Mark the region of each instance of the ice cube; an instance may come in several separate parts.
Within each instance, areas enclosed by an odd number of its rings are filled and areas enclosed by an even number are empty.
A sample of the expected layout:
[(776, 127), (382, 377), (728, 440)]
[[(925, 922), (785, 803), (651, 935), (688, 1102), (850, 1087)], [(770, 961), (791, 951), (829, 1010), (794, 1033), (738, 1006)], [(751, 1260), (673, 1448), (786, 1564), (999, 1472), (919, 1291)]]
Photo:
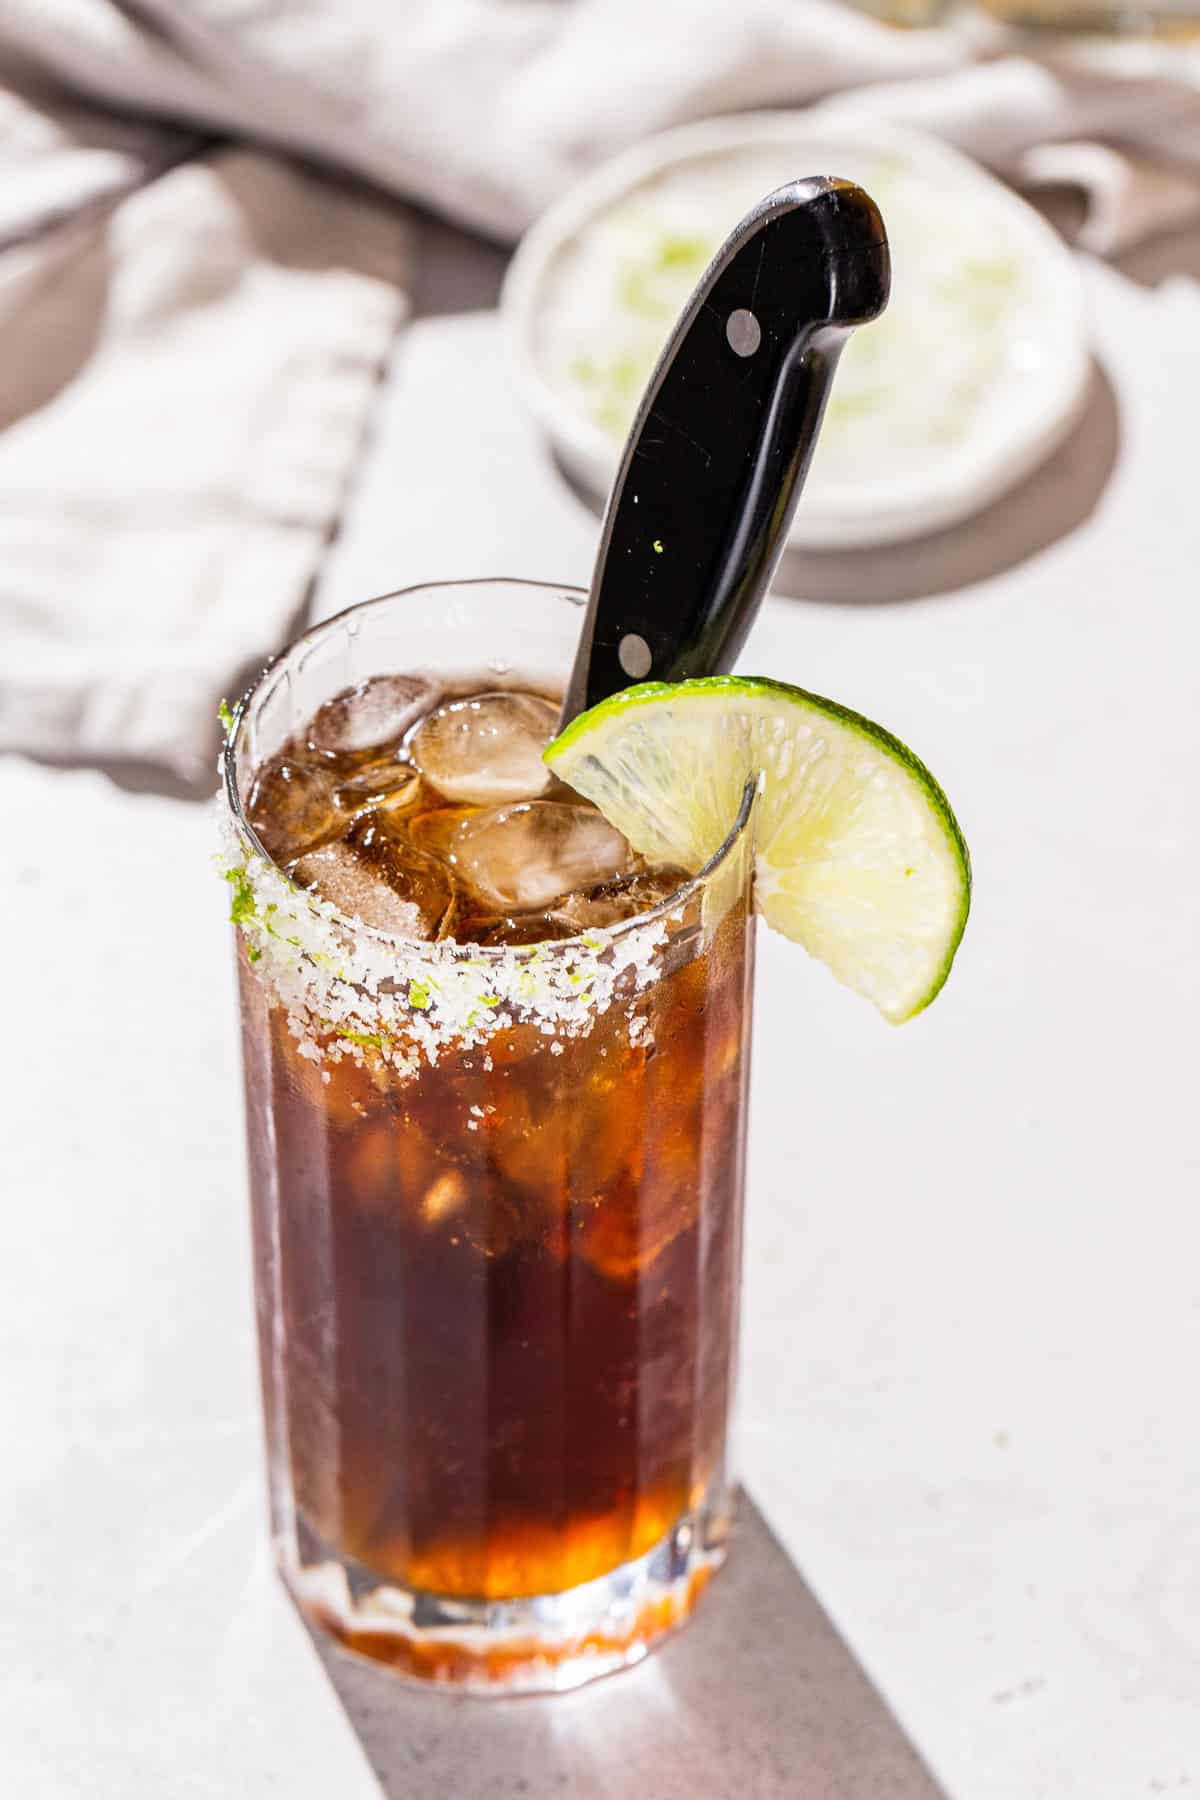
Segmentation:
[(398, 741), (420, 715), (434, 704), (438, 694), (433, 684), (418, 676), (389, 675), (374, 677), (338, 695), (319, 708), (308, 728), (308, 747), (321, 754), (356, 753)]
[(346, 839), (361, 857), (388, 882), (393, 891), (420, 908), (424, 927), (421, 936), (450, 936), (458, 904), (458, 883), (447, 865), (412, 842), (399, 815), (381, 808), (356, 820)]
[(424, 776), (447, 800), (480, 804), (537, 798), (550, 786), (551, 778), (540, 754), (556, 732), (557, 709), (545, 699), (526, 693), (501, 691), (447, 704), (426, 716), (411, 740), (411, 756)]
[(599, 885), (626, 870), (631, 856), (625, 839), (598, 812), (584, 806), (537, 801), (458, 813), (449, 809), (419, 816), (411, 826), (412, 841), (443, 856), (466, 885), (485, 903), (499, 913), (547, 910), (562, 896)]
[(423, 850), (443, 860), (452, 860), (453, 845), (460, 825), (478, 815), (479, 809), (470, 807), (441, 807), (419, 813), (406, 822), (405, 828), (410, 840)]
[(339, 817), (334, 796), (334, 784), (326, 767), (279, 756), (270, 759), (256, 774), (247, 804), (247, 816), (269, 856), (286, 863), (342, 831), (345, 821)]
[(432, 859), (410, 848), (406, 856), (389, 840), (385, 846), (368, 820), (364, 831), (357, 825), (347, 839), (331, 843), (299, 859), (289, 872), (301, 887), (312, 888), (343, 911), (368, 925), (407, 938), (425, 940), (435, 938), (452, 915), (455, 895), (452, 876)]
[(454, 936), (460, 942), (494, 946), (523, 946), (565, 939), (576, 935), (579, 928), (557, 914), (540, 912), (477, 916), (456, 925)]
[(377, 807), (391, 814), (402, 812), (417, 800), (421, 786), (419, 774), (409, 763), (398, 761), (394, 755), (373, 759), (357, 768), (337, 786), (334, 797), (337, 806), (344, 813), (355, 814), (367, 807)]
[[(626, 1282), (646, 1272), (675, 1239), (695, 1224), (700, 1206), (707, 1137), (702, 1080), (704, 1036), (702, 1020), (692, 1016), (690, 1034), (671, 1039), (671, 1053), (652, 1058), (636, 1047), (615, 1067), (613, 1086), (605, 1091), (595, 1080), (576, 1096), (580, 1138), (573, 1166), (588, 1178), (573, 1206), (572, 1241), (575, 1251), (603, 1276)], [(660, 1035), (661, 1021), (655, 1021), (655, 1036)]]
[(676, 893), (690, 878), (683, 870), (664, 866), (603, 883), (588, 890), (569, 895), (555, 906), (555, 917), (578, 932), (593, 928), (606, 928), (635, 917), (656, 907)]

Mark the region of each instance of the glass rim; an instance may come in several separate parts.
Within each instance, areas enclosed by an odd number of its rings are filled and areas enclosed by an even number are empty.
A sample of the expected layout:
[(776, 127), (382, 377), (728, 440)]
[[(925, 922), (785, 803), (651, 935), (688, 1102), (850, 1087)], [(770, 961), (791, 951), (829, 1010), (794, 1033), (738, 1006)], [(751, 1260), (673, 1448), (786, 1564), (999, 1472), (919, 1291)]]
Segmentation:
[[(371, 596), (313, 623), (268, 659), (234, 705), (221, 752), (221, 789), (233, 829), (245, 846), (302, 897), (308, 894), (265, 849), (244, 810), (237, 785), (239, 763), (238, 742), (250, 708), (268, 678), (290, 658), (349, 617), (417, 594), (486, 587), (518, 587), (555, 595), (564, 602), (582, 608), (588, 591), (572, 584), (559, 584), (519, 577), (487, 576), (419, 582)], [(427, 940), (405, 937), (365, 923), (328, 901), (323, 903), (345, 930), (381, 946), (408, 953), (415, 950), (440, 960), (457, 956), (493, 961), (542, 959), (548, 951), (567, 952), (600, 930), (607, 943), (619, 943), (623, 938), (658, 922), (703, 893), (739, 844), (752, 821), (759, 787), (759, 778), (752, 774), (745, 782), (739, 808), (723, 840), (699, 870), (663, 901), (609, 927), (586, 927), (569, 938), (519, 945), (481, 945), (449, 939)]]

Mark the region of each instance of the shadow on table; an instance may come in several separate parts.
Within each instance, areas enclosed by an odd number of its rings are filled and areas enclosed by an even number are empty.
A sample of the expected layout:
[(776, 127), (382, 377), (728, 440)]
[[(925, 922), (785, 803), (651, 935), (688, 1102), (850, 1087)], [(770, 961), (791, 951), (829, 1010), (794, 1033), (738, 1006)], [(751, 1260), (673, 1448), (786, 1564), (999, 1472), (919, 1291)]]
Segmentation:
[(1115, 467), (1120, 443), (1119, 409), (1112, 384), (1099, 364), (1093, 362), (1089, 390), (1080, 420), (1063, 446), (1033, 473), (981, 511), (940, 532), (910, 541), (848, 551), (788, 550), (774, 585), (782, 595), (851, 604), (892, 604), (957, 591), (1011, 569), (1071, 534), (1095, 511)]
[(749, 1498), (742, 1496), (737, 1542), (728, 1567), (707, 1594), (693, 1624), (635, 1669), (569, 1695), (494, 1703), (422, 1692), (322, 1641), (317, 1648), (388, 1800), (440, 1800), (447, 1794), (476, 1800), (624, 1800), (635, 1793), (657, 1800), (944, 1800), (944, 1795)]
[[(117, 788), (129, 793), (146, 794), (193, 803), (207, 803), (218, 789), (215, 741), (211, 759), (212, 767), (192, 781), (158, 765), (143, 763), (134, 758), (122, 759), (99, 758), (88, 755), (79, 756), (28, 754), (27, 760), (46, 768), (67, 771), (89, 770), (103, 775)], [(4, 752), (14, 756), (25, 752)]]
[[(126, 758), (107, 758), (85, 753), (77, 756), (7, 750), (0, 754), (21, 756), (43, 767), (65, 771), (89, 770), (99, 773), (120, 790), (135, 794), (147, 794), (197, 804), (210, 802), (219, 787), (218, 758), (222, 733), (214, 710), (209, 745), (195, 759), (195, 773), (190, 777), (157, 763), (148, 762), (133, 756)], [(236, 670), (224, 685), (224, 694), (232, 704), (257, 677), (270, 656), (266, 650)], [(303, 627), (311, 603), (307, 597), (284, 637), (285, 643)]]
[[(866, 605), (894, 604), (954, 592), (1017, 566), (1077, 529), (1094, 511), (1111, 477), (1121, 441), (1116, 393), (1103, 369), (1094, 361), (1088, 394), (1079, 422), (1062, 448), (1021, 483), (979, 512), (946, 530), (909, 541), (845, 550), (790, 549), (785, 552), (772, 589), (783, 597)], [(555, 456), (561, 478), (597, 516), (603, 503), (576, 481)]]
[(1200, 222), (1186, 228), (1158, 233), (1113, 258), (1116, 267), (1130, 279), (1145, 287), (1154, 288), (1171, 279), (1182, 276), (1195, 281), (1200, 280)]

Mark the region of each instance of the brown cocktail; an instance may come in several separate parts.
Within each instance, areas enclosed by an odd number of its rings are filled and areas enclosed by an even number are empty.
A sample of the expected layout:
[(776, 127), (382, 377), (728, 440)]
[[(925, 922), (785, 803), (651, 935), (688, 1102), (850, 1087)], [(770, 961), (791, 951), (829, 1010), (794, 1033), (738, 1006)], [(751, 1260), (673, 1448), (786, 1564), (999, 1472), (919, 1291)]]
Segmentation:
[(541, 763), (578, 625), (578, 597), (526, 584), (485, 582), (390, 595), (317, 628), (268, 670), (239, 710), (228, 748), (229, 874), (238, 926), (260, 1344), (276, 1553), (298, 1603), (343, 1642), (407, 1673), (487, 1690), (569, 1686), (630, 1661), (683, 1617), (721, 1555), (730, 1512), (726, 1444), (736, 1340), (750, 969), (751, 794), (720, 853), (700, 876), (643, 863), (602, 816), (551, 777)]

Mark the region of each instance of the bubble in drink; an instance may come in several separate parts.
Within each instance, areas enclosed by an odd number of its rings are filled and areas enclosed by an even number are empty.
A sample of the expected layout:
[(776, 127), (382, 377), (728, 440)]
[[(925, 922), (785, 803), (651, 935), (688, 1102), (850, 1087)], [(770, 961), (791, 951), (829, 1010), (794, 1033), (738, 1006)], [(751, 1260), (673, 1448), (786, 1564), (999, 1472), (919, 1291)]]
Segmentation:
[(488, 804), (536, 797), (548, 789), (552, 779), (540, 756), (555, 734), (558, 710), (546, 700), (530, 694), (503, 691), (482, 694), (442, 706), (427, 716), (411, 739), (411, 756), (424, 777), (448, 800), (473, 804)]

